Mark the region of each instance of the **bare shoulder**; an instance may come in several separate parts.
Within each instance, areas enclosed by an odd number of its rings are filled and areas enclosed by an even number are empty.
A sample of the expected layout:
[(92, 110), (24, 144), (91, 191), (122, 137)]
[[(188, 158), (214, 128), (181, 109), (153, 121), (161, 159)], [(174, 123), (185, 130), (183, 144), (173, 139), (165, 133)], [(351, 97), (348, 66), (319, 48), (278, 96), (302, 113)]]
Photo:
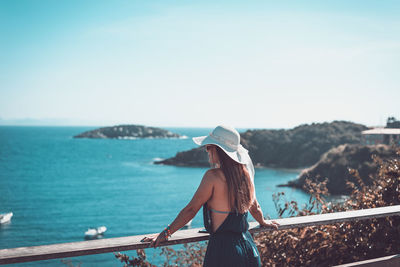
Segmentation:
[(219, 180), (224, 179), (224, 175), (221, 169), (217, 168), (213, 168), (215, 169), (209, 169), (205, 174), (203, 179), (205, 179), (211, 182), (214, 182)]
[(212, 180), (219, 179), (222, 177), (223, 177), (224, 174), (221, 169), (217, 168), (215, 169), (210, 169), (204, 174), (204, 178), (208, 180)]

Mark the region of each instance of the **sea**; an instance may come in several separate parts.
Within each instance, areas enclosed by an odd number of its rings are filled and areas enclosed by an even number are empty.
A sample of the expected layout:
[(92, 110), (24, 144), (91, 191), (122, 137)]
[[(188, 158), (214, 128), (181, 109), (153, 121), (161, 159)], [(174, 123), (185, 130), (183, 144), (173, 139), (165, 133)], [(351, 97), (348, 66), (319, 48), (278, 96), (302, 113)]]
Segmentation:
[[(106, 226), (107, 230), (102, 238), (111, 238), (160, 232), (166, 225), (172, 222), (182, 208), (190, 201), (200, 182), (207, 168), (181, 167), (154, 164), (155, 161), (175, 156), (177, 152), (196, 148), (190, 137), (206, 135), (213, 129), (201, 128), (165, 128), (180, 135), (184, 138), (168, 139), (76, 139), (72, 136), (97, 127), (46, 127), (0, 126), (0, 213), (13, 212), (12, 222), (0, 226), (0, 249), (70, 242), (83, 241), (85, 232), (91, 227)], [(309, 195), (299, 190), (285, 187), (276, 187), (298, 177), (299, 170), (256, 168), (255, 180), (256, 194), (265, 216), (272, 218), (279, 218), (273, 199), (273, 193), (284, 192), (286, 200), (296, 200), (301, 206), (308, 202)], [(7, 265), (14, 266), (124, 266), (110, 253), (71, 258), (63, 260), (59, 259)], [(146, 249), (148, 260), (160, 266), (164, 259), (159, 256), (159, 249)], [(192, 221), (191, 227), (202, 227), (202, 215), (200, 211)], [(136, 256), (135, 251), (128, 251), (127, 255)], [(250, 215), (248, 220), (255, 221)]]

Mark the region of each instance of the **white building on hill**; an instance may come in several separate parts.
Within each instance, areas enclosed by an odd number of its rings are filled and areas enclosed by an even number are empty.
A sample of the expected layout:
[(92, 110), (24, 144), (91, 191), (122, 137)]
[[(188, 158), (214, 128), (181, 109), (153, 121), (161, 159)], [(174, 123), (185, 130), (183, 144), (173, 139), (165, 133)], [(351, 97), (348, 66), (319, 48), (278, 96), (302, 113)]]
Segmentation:
[(395, 145), (400, 146), (400, 129), (398, 128), (376, 128), (368, 130), (362, 131), (362, 143), (366, 145), (384, 144), (391, 145)]

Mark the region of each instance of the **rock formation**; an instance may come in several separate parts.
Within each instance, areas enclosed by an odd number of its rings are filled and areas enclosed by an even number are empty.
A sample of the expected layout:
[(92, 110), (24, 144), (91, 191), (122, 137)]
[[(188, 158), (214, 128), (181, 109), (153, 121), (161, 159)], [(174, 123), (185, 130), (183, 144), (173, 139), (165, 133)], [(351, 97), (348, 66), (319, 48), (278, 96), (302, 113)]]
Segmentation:
[(377, 172), (379, 165), (373, 160), (372, 156), (375, 155), (384, 160), (385, 159), (396, 157), (396, 152), (394, 148), (384, 145), (370, 146), (345, 144), (331, 149), (320, 157), (322, 158), (314, 165), (309, 168), (303, 170), (297, 179), (283, 186), (289, 186), (299, 188), (303, 188), (306, 179), (319, 182), (328, 178), (327, 188), (330, 193), (336, 195), (341, 195), (350, 193), (350, 188), (347, 187), (346, 182), (348, 181), (357, 183), (355, 178), (349, 173), (349, 169), (353, 169), (358, 170), (360, 177), (365, 184), (368, 185), (372, 183), (371, 177)]
[(94, 130), (84, 132), (73, 137), (76, 138), (99, 138), (103, 139), (108, 138), (127, 139), (140, 138), (178, 138), (181, 136), (172, 132), (159, 128), (142, 126), (140, 125), (119, 125), (115, 126), (99, 128)]
[(179, 166), (203, 167), (209, 167), (210, 165), (208, 161), (208, 157), (207, 153), (204, 148), (200, 147), (188, 151), (178, 152), (175, 157), (159, 161), (153, 162), (156, 164), (161, 164)]

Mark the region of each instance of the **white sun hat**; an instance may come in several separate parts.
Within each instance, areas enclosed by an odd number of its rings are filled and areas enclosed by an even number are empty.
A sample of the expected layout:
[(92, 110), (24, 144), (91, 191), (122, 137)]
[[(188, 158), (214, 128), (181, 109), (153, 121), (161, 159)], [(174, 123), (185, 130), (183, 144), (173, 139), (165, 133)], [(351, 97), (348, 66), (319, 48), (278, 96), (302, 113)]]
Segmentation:
[(193, 137), (193, 142), (200, 146), (207, 145), (215, 145), (219, 147), (231, 158), (238, 163), (246, 165), (252, 179), (254, 176), (254, 167), (251, 160), (250, 156), (248, 154), (248, 150), (243, 147), (240, 143), (240, 134), (232, 127), (219, 125), (207, 136)]

